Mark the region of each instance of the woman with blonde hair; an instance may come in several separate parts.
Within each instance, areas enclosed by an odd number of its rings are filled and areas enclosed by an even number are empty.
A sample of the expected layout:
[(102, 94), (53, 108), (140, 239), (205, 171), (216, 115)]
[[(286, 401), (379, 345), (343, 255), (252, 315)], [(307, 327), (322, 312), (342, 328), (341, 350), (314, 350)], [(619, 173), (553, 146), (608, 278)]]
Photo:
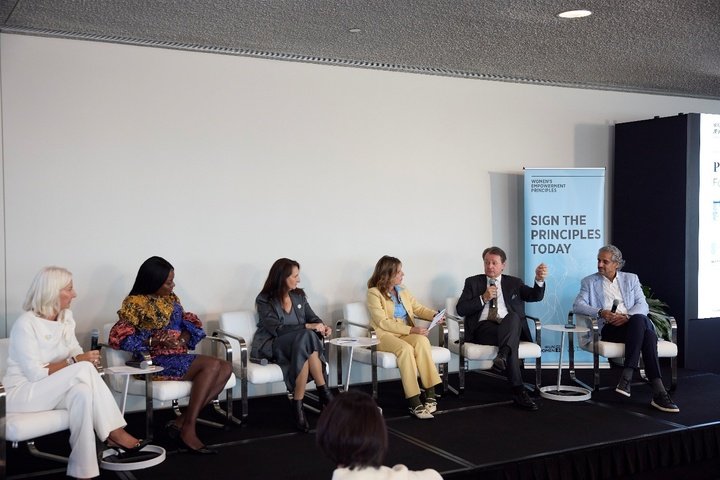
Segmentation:
[[(397, 362), (406, 399), (409, 403), (410, 413), (420, 419), (432, 419), (437, 407), (437, 403), (434, 386), (442, 382), (432, 358), (431, 346), (427, 337), (428, 329), (415, 325), (415, 318), (431, 321), (438, 312), (420, 304), (402, 283), (404, 276), (401, 260), (390, 256), (383, 256), (377, 263), (371, 277), (368, 281), (367, 304), (371, 319), (371, 324), (376, 331), (379, 341), (378, 350), (393, 353), (397, 356)], [(417, 379), (419, 373), (424, 391), (422, 400), (420, 388)]]
[(99, 475), (95, 435), (123, 455), (138, 451), (148, 443), (139, 440), (124, 430), (126, 423), (110, 391), (97, 371), (100, 360), (99, 351), (83, 352), (75, 336), (75, 322), (69, 307), (76, 295), (70, 271), (59, 267), (46, 267), (35, 276), (23, 306), (24, 312), (14, 324), (11, 330), (7, 371), (2, 381), (7, 392), (6, 403), (8, 412), (37, 412), (58, 409), (68, 410), (71, 451), (68, 461), (67, 474), (77, 478), (91, 478)]

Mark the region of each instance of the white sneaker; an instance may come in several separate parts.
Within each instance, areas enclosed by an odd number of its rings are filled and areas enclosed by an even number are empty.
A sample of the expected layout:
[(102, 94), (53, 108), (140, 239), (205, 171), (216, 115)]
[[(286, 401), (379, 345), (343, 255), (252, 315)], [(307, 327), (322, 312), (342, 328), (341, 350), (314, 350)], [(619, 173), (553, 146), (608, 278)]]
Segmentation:
[(433, 412), (434, 414), (437, 410), (437, 400), (434, 398), (428, 398), (427, 400), (426, 398), (424, 405), (427, 411), (432, 414)]
[(422, 404), (415, 407), (409, 407), (410, 413), (414, 416), (419, 419), (432, 419), (435, 417), (427, 410), (426, 406)]

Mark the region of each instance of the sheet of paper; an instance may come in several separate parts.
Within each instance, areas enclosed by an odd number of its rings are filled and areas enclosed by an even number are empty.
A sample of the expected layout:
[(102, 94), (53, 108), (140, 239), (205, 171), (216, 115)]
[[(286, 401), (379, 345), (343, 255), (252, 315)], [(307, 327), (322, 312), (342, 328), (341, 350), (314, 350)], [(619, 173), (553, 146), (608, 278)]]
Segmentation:
[(446, 309), (443, 309), (437, 313), (433, 318), (432, 322), (428, 325), (427, 329), (430, 330), (436, 326), (443, 317), (445, 315)]

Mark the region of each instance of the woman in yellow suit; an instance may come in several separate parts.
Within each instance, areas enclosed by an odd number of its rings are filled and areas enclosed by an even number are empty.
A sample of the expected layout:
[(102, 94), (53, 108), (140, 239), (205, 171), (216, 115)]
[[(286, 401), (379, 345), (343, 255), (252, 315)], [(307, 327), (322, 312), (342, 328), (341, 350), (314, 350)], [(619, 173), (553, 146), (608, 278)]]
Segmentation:
[[(376, 330), (379, 341), (378, 350), (392, 353), (396, 355), (405, 396), (409, 403), (411, 414), (420, 419), (432, 419), (437, 407), (434, 386), (442, 382), (432, 358), (430, 342), (427, 337), (428, 329), (414, 325), (415, 318), (431, 321), (437, 312), (420, 304), (402, 284), (404, 275), (400, 259), (384, 255), (377, 263), (371, 277), (368, 281), (367, 304), (371, 319), (372, 327)], [(424, 389), (424, 396), (421, 400), (421, 390), (417, 380), (418, 372)]]

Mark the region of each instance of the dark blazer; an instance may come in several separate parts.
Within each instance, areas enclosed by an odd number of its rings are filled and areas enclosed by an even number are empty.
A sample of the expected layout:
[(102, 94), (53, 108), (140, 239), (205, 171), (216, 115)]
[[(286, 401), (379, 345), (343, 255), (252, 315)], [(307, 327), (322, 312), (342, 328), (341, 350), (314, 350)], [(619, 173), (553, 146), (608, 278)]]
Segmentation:
[[(466, 338), (472, 338), (473, 334), (479, 323), (479, 318), (485, 304), (481, 297), (487, 289), (487, 276), (483, 274), (467, 278), (456, 308), (458, 314), (465, 317), (466, 329)], [(521, 320), (525, 320), (525, 302), (534, 302), (541, 301), (544, 296), (545, 284), (541, 287), (534, 283), (533, 287), (528, 286), (519, 278), (503, 274), (501, 280), (502, 293), (508, 311), (518, 314)], [(522, 322), (521, 341), (533, 341), (530, 332), (527, 322)]]
[[(280, 329), (283, 327), (285, 313), (280, 302), (276, 299), (270, 299), (267, 295), (261, 294), (256, 297), (256, 306), (259, 318), (257, 326), (258, 327), (253, 339), (250, 356), (253, 358), (265, 358), (269, 360), (273, 360), (273, 341), (279, 334)], [(315, 314), (308, 303), (305, 295), (296, 291), (290, 291), (290, 297), (292, 302), (292, 306), (301, 324), (308, 323), (323, 323), (321, 319)]]

